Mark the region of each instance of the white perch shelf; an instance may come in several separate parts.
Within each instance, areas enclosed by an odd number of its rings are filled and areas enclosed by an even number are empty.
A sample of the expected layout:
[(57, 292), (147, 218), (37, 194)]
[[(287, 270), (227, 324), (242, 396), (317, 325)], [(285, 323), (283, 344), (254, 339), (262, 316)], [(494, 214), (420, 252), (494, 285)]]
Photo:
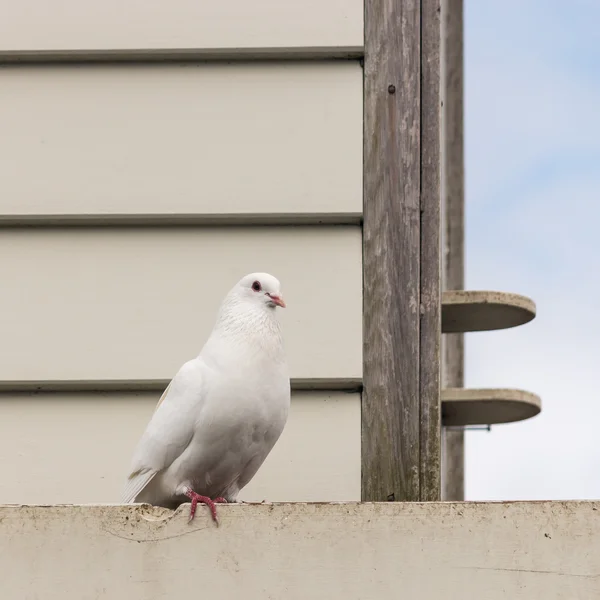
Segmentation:
[(510, 328), (526, 324), (536, 317), (536, 306), (534, 301), (527, 297), (512, 293), (493, 291), (455, 290), (442, 292), (442, 333), (454, 333), (498, 330)]
[(541, 402), (540, 397), (530, 392), (516, 389), (486, 389), (446, 388), (441, 391), (442, 407), (442, 421), (445, 426), (456, 426), (489, 425), (516, 422), (534, 417), (541, 412)]

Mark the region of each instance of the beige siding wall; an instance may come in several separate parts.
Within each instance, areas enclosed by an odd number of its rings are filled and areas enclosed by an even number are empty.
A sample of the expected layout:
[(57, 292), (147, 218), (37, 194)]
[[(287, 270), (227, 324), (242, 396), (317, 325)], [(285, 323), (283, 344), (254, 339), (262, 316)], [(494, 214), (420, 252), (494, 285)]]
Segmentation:
[(280, 443), (241, 497), (247, 500), (354, 500), (360, 496), (360, 397), (357, 393), (362, 375), (362, 93), (363, 3), (359, 0), (225, 0), (221, 2), (106, 0), (21, 1), (3, 5), (0, 26), (0, 168), (0, 332), (0, 453), (0, 502), (117, 502), (132, 453), (162, 390), (183, 362), (197, 355), (211, 329), (222, 297), (243, 274), (264, 270), (280, 278), (288, 308), (280, 312), (294, 388), (291, 417)]
[(99, 50), (114, 53), (125, 50), (187, 50), (192, 51), (231, 50), (242, 54), (244, 50), (271, 49), (280, 52), (315, 48), (330, 52), (336, 49), (360, 50), (363, 45), (363, 3), (359, 0), (233, 0), (214, 2), (192, 0), (146, 0), (142, 3), (138, 0), (57, 0), (48, 3), (37, 0), (21, 0), (17, 2), (3, 2), (0, 23), (0, 51), (9, 54), (61, 51), (68, 53)]
[[(0, 455), (6, 458), (0, 462), (0, 503), (118, 503), (135, 445), (154, 409), (161, 392), (84, 393), (0, 394)], [(275, 448), (255, 478), (242, 492), (240, 499), (248, 501), (305, 501), (360, 500), (360, 447), (356, 442), (360, 436), (360, 395), (340, 392), (294, 392), (289, 423)]]
[(239, 278), (248, 272), (267, 271), (279, 276), (288, 307), (280, 312), (293, 379), (360, 380), (362, 371), (361, 334), (362, 284), (360, 227), (298, 227), (82, 228), (6, 229), (0, 237), (0, 255), (12, 258), (0, 262), (0, 277), (4, 290), (0, 297), (0, 310), (3, 342), (0, 348), (0, 381), (134, 381), (170, 379), (183, 362), (197, 355), (211, 329), (222, 297)]
[(167, 216), (201, 220), (221, 216), (233, 218), (240, 215), (273, 220), (280, 215), (337, 215), (342, 221), (357, 220), (362, 212), (362, 70), (356, 61), (306, 63), (185, 64), (26, 66), (0, 68), (0, 122), (2, 157), (0, 164), (0, 219), (59, 217), (130, 216), (139, 218)]

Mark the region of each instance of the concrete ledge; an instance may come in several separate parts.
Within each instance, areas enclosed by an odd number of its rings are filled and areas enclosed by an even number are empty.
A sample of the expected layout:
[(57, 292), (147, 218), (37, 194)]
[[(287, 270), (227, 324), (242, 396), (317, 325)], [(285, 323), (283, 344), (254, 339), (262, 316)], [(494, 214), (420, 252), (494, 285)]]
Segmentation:
[(0, 539), (2, 559), (2, 597), (77, 600), (97, 598), (124, 599), (158, 599), (192, 597), (253, 600), (278, 599), (364, 600), (377, 598), (510, 600), (600, 598), (600, 502), (521, 502), (517, 503), (247, 504), (220, 507), (221, 527), (217, 528), (201, 510), (192, 525), (187, 522), (188, 504), (173, 512), (146, 506), (0, 506)]

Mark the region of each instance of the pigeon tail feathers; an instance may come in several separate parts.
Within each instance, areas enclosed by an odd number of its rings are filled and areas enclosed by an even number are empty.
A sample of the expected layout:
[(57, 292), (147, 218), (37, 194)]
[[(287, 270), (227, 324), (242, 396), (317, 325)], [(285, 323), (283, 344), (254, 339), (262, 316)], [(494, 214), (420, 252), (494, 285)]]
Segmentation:
[(148, 470), (141, 470), (132, 474), (128, 479), (122, 494), (121, 503), (124, 504), (128, 504), (133, 503), (140, 492), (147, 486), (157, 473), (156, 471)]

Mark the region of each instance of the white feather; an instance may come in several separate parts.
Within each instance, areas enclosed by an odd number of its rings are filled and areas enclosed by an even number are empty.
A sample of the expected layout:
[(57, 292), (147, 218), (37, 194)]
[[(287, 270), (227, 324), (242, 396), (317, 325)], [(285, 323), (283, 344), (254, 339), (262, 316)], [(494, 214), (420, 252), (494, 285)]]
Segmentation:
[[(185, 363), (177, 373), (163, 394), (134, 454), (130, 475), (123, 493), (123, 502), (144, 502), (173, 508), (185, 500), (184, 489), (190, 488), (202, 495), (211, 497), (222, 496), (231, 501), (235, 500), (240, 490), (251, 480), (279, 437), (287, 420), (290, 401), (290, 387), (281, 334), (272, 297), (280, 296), (279, 281), (268, 274), (256, 273), (244, 277), (227, 295), (221, 306), (214, 329), (198, 357)], [(251, 288), (254, 281), (261, 282), (260, 293)]]
[(134, 502), (138, 494), (142, 491), (155, 475), (156, 471), (146, 470), (148, 471), (139, 471), (132, 474), (128, 479), (122, 494), (121, 501), (122, 504), (128, 504)]

